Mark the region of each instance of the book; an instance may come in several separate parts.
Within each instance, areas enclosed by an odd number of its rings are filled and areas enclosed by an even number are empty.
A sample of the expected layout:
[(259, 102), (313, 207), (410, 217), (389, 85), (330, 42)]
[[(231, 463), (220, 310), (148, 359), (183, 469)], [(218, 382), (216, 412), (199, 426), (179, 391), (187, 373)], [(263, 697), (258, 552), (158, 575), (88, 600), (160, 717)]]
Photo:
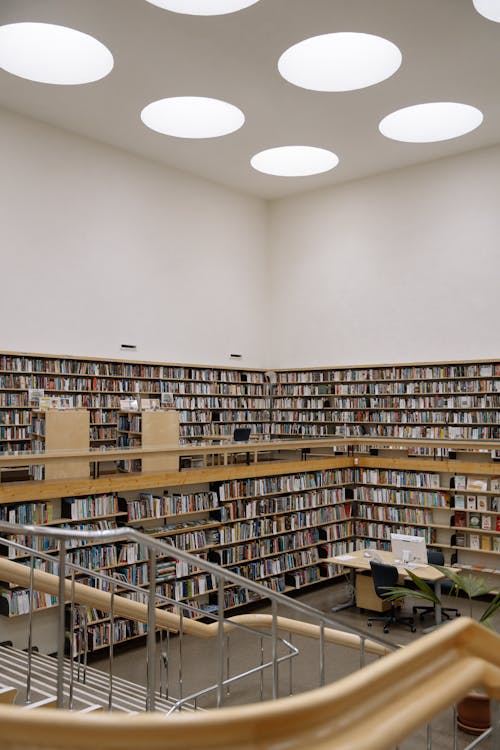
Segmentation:
[(474, 528), (479, 528), (481, 525), (481, 516), (477, 514), (474, 513), (469, 515), (469, 527)]
[(483, 491), (487, 490), (488, 486), (488, 480), (480, 478), (468, 477), (467, 482), (467, 489), (475, 491)]
[(480, 535), (478, 534), (470, 534), (469, 540), (469, 544), (470, 548), (475, 549), (480, 549), (481, 546), (480, 541)]
[(457, 509), (461, 509), (465, 508), (465, 497), (462, 495), (458, 495), (454, 496), (454, 507)]
[(481, 516), (481, 528), (485, 530), (491, 530), (492, 526), (492, 517), (488, 515), (485, 515)]
[(500, 494), (500, 477), (491, 477), (490, 480), (490, 487), (491, 491), (498, 491)]
[(457, 489), (466, 489), (466, 479), (465, 475), (456, 475), (452, 478), (454, 483), (453, 486)]
[(454, 517), (453, 518), (454, 522), (453, 525), (457, 527), (465, 527), (467, 526), (467, 522), (466, 513), (463, 511), (455, 511)]
[(481, 545), (480, 544), (481, 549), (487, 551), (491, 551), (491, 537), (484, 535), (482, 535), (480, 539)]
[(476, 510), (476, 497), (474, 496), (467, 496), (466, 501), (466, 506), (468, 510)]
[(494, 498), (491, 498), (491, 511), (496, 512), (500, 511), (500, 498), (496, 497), (492, 497)]
[(496, 519), (495, 530), (500, 532), (500, 516), (496, 516)]
[(485, 496), (478, 496), (477, 499), (477, 510), (480, 511), (487, 511), (488, 509), (487, 497)]

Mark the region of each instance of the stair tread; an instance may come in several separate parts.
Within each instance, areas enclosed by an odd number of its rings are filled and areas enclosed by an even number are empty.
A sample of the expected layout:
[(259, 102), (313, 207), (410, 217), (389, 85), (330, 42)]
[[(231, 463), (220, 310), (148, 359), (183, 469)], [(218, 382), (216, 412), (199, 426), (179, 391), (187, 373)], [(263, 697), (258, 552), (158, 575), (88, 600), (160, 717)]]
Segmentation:
[[(87, 666), (85, 683), (77, 680), (78, 665), (73, 662), (73, 710), (91, 711), (100, 708), (108, 710), (109, 677), (107, 673), (93, 667)], [(32, 652), (32, 672), (31, 685), (33, 701), (45, 701), (50, 699), (56, 691), (57, 681), (57, 661), (54, 657), (36, 652)], [(28, 653), (9, 646), (0, 646), (0, 674), (4, 673), (4, 680), (13, 683), (18, 691), (18, 704), (23, 705), (28, 663)], [(147, 687), (113, 675), (113, 710), (135, 713), (144, 711), (147, 693)], [(157, 691), (155, 697), (157, 711), (168, 712), (176, 702), (175, 698), (166, 698)], [(68, 699), (71, 659), (64, 658), (64, 691), (66, 700)], [(188, 705), (184, 707), (187, 712), (195, 710), (193, 706)]]

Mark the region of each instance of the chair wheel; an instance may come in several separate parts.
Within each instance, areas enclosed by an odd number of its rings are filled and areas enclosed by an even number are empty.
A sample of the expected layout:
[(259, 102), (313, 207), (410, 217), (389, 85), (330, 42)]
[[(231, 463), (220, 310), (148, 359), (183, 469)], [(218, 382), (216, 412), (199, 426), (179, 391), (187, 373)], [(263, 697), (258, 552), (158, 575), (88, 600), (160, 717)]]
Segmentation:
[(372, 627), (372, 623), (370, 622), (367, 623), (368, 627)]
[(389, 633), (389, 628), (388, 628), (384, 626), (383, 632), (386, 634)]
[(416, 628), (413, 624), (411, 627), (411, 632), (414, 633), (416, 632)]
[(456, 615), (456, 617), (460, 617), (461, 616), (461, 612), (459, 610)]

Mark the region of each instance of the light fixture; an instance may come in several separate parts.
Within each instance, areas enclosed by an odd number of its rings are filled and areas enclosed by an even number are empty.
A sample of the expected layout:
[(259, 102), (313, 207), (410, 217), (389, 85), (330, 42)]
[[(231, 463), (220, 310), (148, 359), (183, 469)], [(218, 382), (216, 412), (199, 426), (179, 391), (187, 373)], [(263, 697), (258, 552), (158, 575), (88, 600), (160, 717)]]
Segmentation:
[(338, 164), (339, 160), (336, 154), (326, 149), (309, 146), (297, 146), (284, 146), (267, 149), (255, 154), (251, 159), (251, 166), (258, 171), (271, 175), (291, 177), (300, 176), (306, 176), (323, 173), (332, 169)]
[(473, 0), (473, 4), (477, 12), (489, 20), (500, 22), (500, 0)]
[(181, 96), (162, 99), (151, 103), (144, 108), (141, 113), (141, 119), (146, 126), (162, 134), (182, 138), (196, 139), (217, 137), (231, 133), (239, 129), (245, 121), (244, 113), (234, 105), (217, 99), (202, 97)]
[(193, 15), (207, 16), (229, 14), (245, 8), (257, 3), (260, 0), (146, 0), (150, 3), (161, 8), (178, 13)]
[(380, 132), (388, 138), (404, 142), (423, 143), (441, 141), (458, 137), (470, 132), (479, 126), (483, 120), (483, 114), (479, 109), (466, 104), (451, 102), (432, 102), (410, 106), (396, 111), (383, 118), (379, 125)]
[(366, 33), (340, 32), (321, 35), (306, 39), (292, 46), (281, 55), (278, 62), (278, 69), (283, 78), (297, 86), (316, 91), (339, 92), (359, 89), (373, 85), (386, 79), (395, 73), (401, 65), (402, 57), (400, 50), (396, 45), (384, 38)]
[(90, 35), (68, 27), (44, 23), (21, 22), (0, 26), (0, 67), (12, 74), (36, 82), (63, 85), (75, 85), (93, 82), (105, 77), (113, 68), (113, 56), (106, 46)]

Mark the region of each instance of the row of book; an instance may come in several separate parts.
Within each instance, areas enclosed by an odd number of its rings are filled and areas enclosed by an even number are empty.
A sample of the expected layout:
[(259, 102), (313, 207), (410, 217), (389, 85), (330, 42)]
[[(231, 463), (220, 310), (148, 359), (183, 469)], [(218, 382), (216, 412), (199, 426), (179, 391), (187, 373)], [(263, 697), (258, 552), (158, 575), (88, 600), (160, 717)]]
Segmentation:
[(424, 425), (428, 424), (465, 425), (477, 425), (500, 424), (500, 412), (484, 410), (480, 411), (451, 411), (399, 410), (379, 411), (375, 410), (357, 411), (339, 411), (331, 409), (314, 411), (315, 410), (302, 410), (288, 411), (275, 409), (273, 413), (274, 422), (315, 423), (335, 423), (378, 424), (393, 424)]
[(471, 380), (466, 379), (462, 380), (430, 380), (404, 381), (382, 380), (375, 382), (363, 382), (316, 384), (279, 384), (272, 394), (277, 398), (288, 397), (345, 396), (385, 396), (398, 395), (402, 396), (429, 395), (461, 396), (465, 394), (498, 394), (500, 390), (500, 384), (498, 380), (486, 379)]
[(452, 538), (452, 546), (474, 550), (489, 552), (500, 552), (500, 536), (494, 537), (484, 534), (461, 532), (457, 532)]
[(270, 477), (235, 480), (221, 483), (219, 487), (219, 497), (221, 501), (229, 500), (240, 497), (257, 496), (290, 492), (297, 492), (311, 488), (322, 488), (330, 485), (350, 483), (354, 481), (354, 471), (350, 469), (330, 469), (321, 471), (307, 472)]
[[(346, 495), (345, 488), (328, 488), (309, 491), (297, 492), (296, 494), (267, 497), (259, 501), (255, 497), (247, 499), (243, 498), (231, 501), (225, 501), (222, 519), (227, 520), (241, 518), (250, 518), (265, 515), (273, 515), (279, 513), (295, 512), (344, 502)], [(223, 515), (227, 512), (228, 516)]]
[(116, 493), (106, 493), (98, 495), (91, 495), (86, 497), (64, 498), (62, 504), (62, 513), (63, 517), (78, 520), (87, 518), (91, 519), (96, 516), (101, 516), (117, 514), (119, 511), (118, 498)]
[(249, 398), (242, 396), (232, 398), (217, 396), (179, 396), (175, 395), (175, 407), (178, 409), (237, 409), (266, 410), (269, 406), (269, 402), (263, 398)]
[[(262, 533), (279, 533), (285, 531), (291, 531), (313, 526), (318, 526), (338, 521), (344, 520), (351, 516), (352, 510), (351, 503), (344, 503), (333, 506), (328, 505), (317, 509), (307, 510), (297, 512), (291, 511), (277, 517), (273, 514), (256, 514), (247, 517), (260, 519), (260, 526)], [(248, 520), (243, 517), (236, 516), (231, 519), (227, 513), (228, 505), (231, 509), (234, 503), (229, 503), (224, 507), (221, 519), (222, 523)]]
[(432, 525), (433, 519), (432, 511), (418, 508), (397, 508), (392, 506), (374, 505), (363, 503), (358, 504), (357, 514), (359, 518), (385, 522), (421, 524)]
[(455, 510), (453, 517), (453, 526), (457, 527), (472, 528), (480, 528), (483, 530), (499, 532), (500, 534), (500, 515), (495, 516), (495, 515), (487, 513), (482, 514), (475, 511), (468, 512), (459, 510)]
[(408, 489), (393, 489), (385, 487), (357, 487), (353, 490), (355, 499), (371, 502), (398, 505), (413, 505), (422, 507), (437, 508), (446, 508), (450, 507), (450, 496), (446, 493), (429, 490), (420, 491)]
[(296, 382), (300, 383), (315, 382), (358, 381), (383, 380), (420, 380), (431, 379), (500, 377), (500, 365), (497, 361), (493, 363), (461, 364), (411, 366), (370, 367), (300, 371), (277, 372), (277, 383), (283, 383)]
[[(0, 603), (0, 612), (13, 616), (27, 614), (30, 609), (30, 592), (27, 590), (19, 590), (7, 591), (3, 590), (0, 596), (0, 598), (4, 603), (3, 607)], [(43, 609), (57, 605), (58, 601), (57, 596), (36, 591), (32, 591), (32, 604), (33, 610)]]
[(390, 539), (393, 533), (421, 536), (424, 536), (427, 544), (433, 544), (436, 540), (436, 529), (425, 527), (419, 528), (411, 526), (399, 525), (390, 525), (380, 522), (374, 522), (359, 520), (355, 522), (355, 536), (386, 539)]
[[(315, 546), (311, 548), (289, 552), (273, 557), (252, 560), (244, 565), (236, 565), (232, 570), (242, 576), (250, 580), (257, 581), (266, 577), (282, 573), (286, 573), (295, 568), (307, 567), (318, 563), (320, 559), (318, 550)], [(234, 561), (238, 563), (242, 561)]]
[(18, 524), (43, 524), (50, 523), (53, 519), (53, 503), (49, 502), (27, 502), (10, 506), (6, 505), (0, 505), (0, 520)]
[[(243, 523), (232, 526), (226, 526), (216, 530), (214, 536), (214, 542), (216, 546), (228, 545), (250, 540), (265, 538), (266, 534), (261, 532), (258, 520), (250, 523)], [(320, 539), (320, 533), (317, 527), (311, 527), (306, 529), (298, 530), (292, 533), (278, 534), (274, 536), (268, 534), (271, 538), (271, 553), (292, 549), (318, 543)]]
[(435, 409), (452, 410), (497, 409), (500, 405), (500, 391), (498, 394), (457, 396), (446, 397), (442, 395), (422, 396), (418, 398), (398, 397), (393, 396), (389, 397), (370, 396), (364, 397), (353, 397), (349, 398), (340, 396), (316, 398), (308, 398), (274, 397), (272, 410), (300, 409), (307, 410), (325, 409), (330, 411), (344, 409), (375, 409), (408, 410)]

